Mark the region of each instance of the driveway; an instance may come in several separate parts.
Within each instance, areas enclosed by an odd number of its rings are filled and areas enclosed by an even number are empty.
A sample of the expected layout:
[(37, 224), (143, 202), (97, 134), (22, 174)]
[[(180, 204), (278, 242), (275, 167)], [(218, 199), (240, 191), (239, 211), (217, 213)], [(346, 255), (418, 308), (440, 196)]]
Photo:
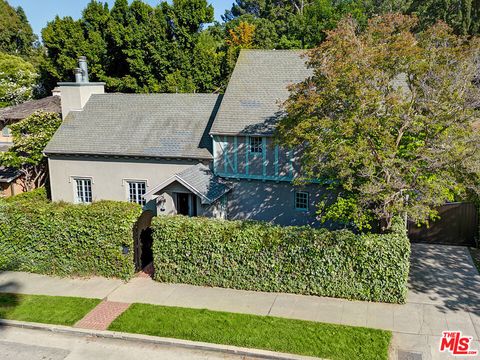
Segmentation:
[(465, 247), (419, 244), (412, 244), (412, 250), (408, 302), (434, 305), (441, 311), (458, 310), (475, 311), (480, 307), (480, 277), (467, 248)]
[[(480, 345), (478, 341), (480, 334), (480, 277), (467, 248), (462, 247), (420, 244), (412, 244), (411, 265), (407, 303), (404, 308), (405, 329), (394, 328), (394, 336), (393, 343), (396, 352), (400, 349), (423, 354), (423, 359), (450, 359), (452, 355), (440, 354), (439, 349), (440, 338), (442, 331), (451, 330), (460, 330), (464, 334), (474, 338), (474, 349), (480, 349)], [(398, 354), (394, 353), (392, 358), (396, 359)]]

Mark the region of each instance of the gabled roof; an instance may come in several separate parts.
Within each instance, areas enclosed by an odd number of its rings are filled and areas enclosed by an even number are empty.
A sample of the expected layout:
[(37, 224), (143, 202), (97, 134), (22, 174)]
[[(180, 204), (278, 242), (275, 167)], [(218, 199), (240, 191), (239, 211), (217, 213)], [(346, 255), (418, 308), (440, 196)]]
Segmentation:
[(82, 111), (70, 113), (45, 149), (45, 154), (64, 154), (175, 158), (212, 159), (211, 140), (208, 134), (222, 96), (211, 94), (98, 94), (92, 96)]
[(281, 116), (280, 109), (280, 104), (288, 98), (288, 85), (303, 81), (313, 73), (306, 65), (306, 58), (302, 57), (303, 51), (281, 50), (242, 50), (229, 83), (210, 134), (272, 134), (277, 118)]
[(210, 168), (202, 164), (198, 164), (188, 168), (182, 172), (174, 175), (154, 188), (144, 195), (144, 197), (148, 197), (162, 190), (176, 181), (184, 186), (194, 194), (200, 197), (202, 204), (212, 204), (225, 194), (231, 190), (231, 186), (226, 182), (220, 178), (214, 175)]
[(0, 123), (9, 123), (19, 121), (24, 119), (28, 117), (37, 111), (49, 112), (61, 114), (61, 98), (58, 96), (50, 96), (38, 100), (34, 100), (28, 101), (18, 105), (5, 108), (0, 110)]

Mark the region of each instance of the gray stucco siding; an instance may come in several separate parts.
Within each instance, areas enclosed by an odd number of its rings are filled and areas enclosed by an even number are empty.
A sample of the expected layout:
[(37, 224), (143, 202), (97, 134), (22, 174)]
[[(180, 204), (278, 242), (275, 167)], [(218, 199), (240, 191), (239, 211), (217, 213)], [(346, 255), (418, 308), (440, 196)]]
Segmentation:
[[(193, 165), (197, 164), (198, 160), (166, 160), (162, 159), (156, 160), (117, 158), (72, 157), (56, 156), (50, 155), (48, 160), (49, 164), (50, 180), (52, 196), (52, 201), (63, 201), (71, 203), (75, 201), (75, 178), (87, 178), (92, 180), (92, 193), (93, 201), (105, 200), (128, 201), (128, 181), (145, 181), (147, 186), (147, 192), (165, 180)], [(155, 204), (148, 203), (147, 209), (155, 210)]]
[[(228, 195), (228, 219), (233, 220), (242, 220), (246, 219), (271, 222), (279, 225), (288, 226), (301, 226), (308, 225), (317, 227), (321, 225), (316, 217), (317, 205), (325, 191), (325, 189), (318, 185), (310, 185), (298, 187), (286, 182), (256, 181), (241, 180), (234, 182), (233, 190)], [(295, 193), (298, 191), (305, 191), (309, 193), (309, 202), (308, 211), (298, 210), (295, 207)]]

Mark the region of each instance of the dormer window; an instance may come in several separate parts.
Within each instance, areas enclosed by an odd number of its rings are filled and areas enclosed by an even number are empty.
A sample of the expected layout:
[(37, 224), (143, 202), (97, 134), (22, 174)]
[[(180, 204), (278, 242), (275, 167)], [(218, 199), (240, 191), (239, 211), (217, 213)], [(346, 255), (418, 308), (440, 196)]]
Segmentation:
[(254, 154), (261, 154), (263, 151), (263, 144), (262, 137), (250, 137), (250, 142), (249, 146), (250, 148), (250, 152)]

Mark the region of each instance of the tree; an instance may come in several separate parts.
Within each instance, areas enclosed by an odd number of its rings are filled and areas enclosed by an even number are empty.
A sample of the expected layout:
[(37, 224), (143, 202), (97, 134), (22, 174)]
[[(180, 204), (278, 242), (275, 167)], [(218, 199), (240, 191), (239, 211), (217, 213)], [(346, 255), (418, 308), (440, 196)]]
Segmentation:
[(44, 186), (48, 175), (47, 166), (47, 160), (43, 154), (44, 149), (62, 122), (58, 114), (52, 113), (38, 112), (25, 119), (17, 123), (9, 126), (13, 137), (13, 146), (6, 152), (0, 154), (0, 164), (17, 170), (23, 175), (20, 179), (22, 187), (24, 191), (29, 191), (37, 187)]
[(480, 19), (479, 14), (480, 8), (480, 2), (477, 0), (414, 0), (411, 6), (408, 10), (409, 13), (414, 13), (420, 18), (420, 28), (423, 29), (435, 23), (436, 21), (441, 20), (449, 24), (457, 34), (465, 35), (470, 34), (480, 34)]
[(274, 31), (270, 33), (272, 43), (271, 48), (285, 49), (298, 48), (311, 48), (318, 45), (325, 37), (325, 31), (334, 28), (339, 20), (346, 14), (350, 14), (360, 22), (364, 23), (369, 5), (368, 1), (354, 0), (350, 1), (322, 0), (236, 0), (231, 9), (226, 11), (223, 19), (229, 22), (239, 19), (245, 20), (246, 16), (264, 20), (262, 26), (250, 20), (248, 21), (260, 29), (264, 28), (266, 23), (273, 27)]
[(169, 91), (214, 91), (219, 88), (223, 78), (222, 67), (224, 52), (216, 37), (207, 29), (203, 29), (205, 23), (213, 22), (213, 7), (204, 0), (174, 0), (171, 5), (164, 0), (155, 8), (140, 0), (135, 0), (130, 3), (126, 0), (116, 0), (111, 10), (101, 2), (92, 0), (84, 10), (82, 18), (76, 21), (70, 18), (57, 18), (48, 24), (42, 33), (48, 56), (42, 68), (51, 89), (59, 81), (72, 78), (78, 56), (83, 55), (87, 57), (91, 71), (91, 80), (96, 81), (104, 81), (108, 91), (133, 92), (139, 93)]
[(351, 18), (344, 19), (334, 31), (330, 31), (325, 42), (309, 53), (308, 63), (314, 72), (312, 77), (292, 87), (289, 99), (285, 103), (286, 116), (280, 121), (277, 131), (278, 142), (288, 147), (298, 147), (301, 151), (302, 175), (299, 182), (321, 178), (331, 191), (319, 207), (319, 216), (322, 221), (331, 220), (353, 223), (360, 229), (368, 228), (372, 220), (382, 221), (384, 229), (389, 229), (395, 216), (405, 214), (416, 223), (426, 223), (437, 215), (435, 208), (446, 202), (464, 198), (468, 195), (478, 196), (480, 192), (480, 134), (473, 130), (472, 122), (480, 120), (480, 90), (474, 83), (480, 60), (480, 39), (467, 40), (454, 35), (446, 23), (438, 23), (419, 35), (412, 32), (417, 24), (416, 17), (391, 14), (371, 19), (365, 31), (359, 33), (357, 23)]
[(38, 76), (33, 65), (19, 57), (0, 52), (0, 108), (6, 106), (15, 105), (28, 100), (32, 98), (38, 90), (37, 82)]
[(37, 38), (35, 36), (23, 10), (20, 6), (16, 9), (9, 5), (6, 0), (0, 0), (0, 52), (26, 57), (30, 55), (33, 48), (33, 45)]

